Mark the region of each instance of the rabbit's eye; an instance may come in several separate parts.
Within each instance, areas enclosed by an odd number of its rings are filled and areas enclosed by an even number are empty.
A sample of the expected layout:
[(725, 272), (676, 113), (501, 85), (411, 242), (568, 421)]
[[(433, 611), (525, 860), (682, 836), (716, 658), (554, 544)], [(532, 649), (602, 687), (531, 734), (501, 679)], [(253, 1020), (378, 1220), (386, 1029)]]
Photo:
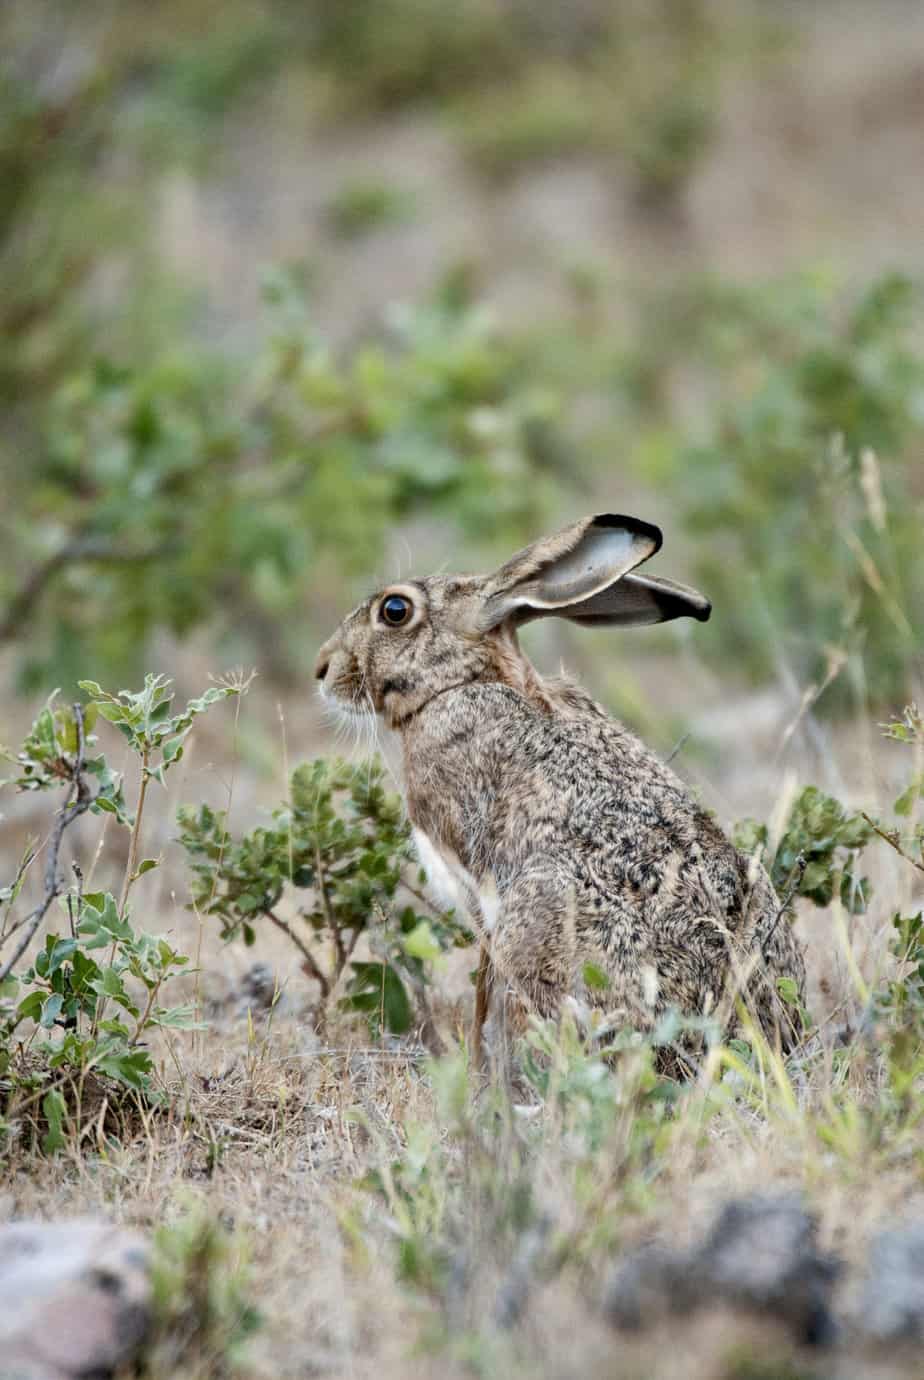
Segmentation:
[(399, 595), (392, 595), (384, 599), (380, 607), (380, 616), (387, 625), (397, 627), (406, 623), (412, 612), (412, 606), (409, 600)]

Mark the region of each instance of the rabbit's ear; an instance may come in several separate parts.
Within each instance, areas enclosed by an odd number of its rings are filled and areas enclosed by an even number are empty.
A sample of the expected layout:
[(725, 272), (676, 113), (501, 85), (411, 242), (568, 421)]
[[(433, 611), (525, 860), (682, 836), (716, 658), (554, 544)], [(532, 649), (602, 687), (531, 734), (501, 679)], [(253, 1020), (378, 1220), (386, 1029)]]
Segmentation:
[(660, 623), (680, 617), (690, 617), (703, 622), (710, 618), (711, 602), (695, 589), (670, 580), (646, 575), (629, 574), (598, 594), (580, 603), (558, 610), (558, 615), (588, 626), (622, 626)]
[(601, 595), (659, 549), (663, 538), (657, 526), (626, 516), (604, 514), (580, 520), (518, 552), (485, 582), (485, 597), (479, 622), (485, 630), (512, 616), (517, 622), (552, 613), (570, 617), (569, 609)]

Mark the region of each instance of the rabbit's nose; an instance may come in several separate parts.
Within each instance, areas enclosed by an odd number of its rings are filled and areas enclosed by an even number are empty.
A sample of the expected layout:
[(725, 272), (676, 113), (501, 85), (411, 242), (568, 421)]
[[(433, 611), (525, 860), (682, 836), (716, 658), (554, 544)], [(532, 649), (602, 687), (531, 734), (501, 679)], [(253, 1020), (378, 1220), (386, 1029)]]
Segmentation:
[(330, 662), (329, 656), (322, 652), (319, 655), (315, 665), (315, 677), (322, 682), (325, 678), (329, 668)]

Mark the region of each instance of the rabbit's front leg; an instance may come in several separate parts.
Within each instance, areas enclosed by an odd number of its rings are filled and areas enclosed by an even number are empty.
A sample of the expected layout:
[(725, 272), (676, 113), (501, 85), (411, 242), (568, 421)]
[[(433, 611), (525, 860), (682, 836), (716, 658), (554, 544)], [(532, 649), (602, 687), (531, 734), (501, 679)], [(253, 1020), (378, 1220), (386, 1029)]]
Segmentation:
[(572, 888), (547, 867), (542, 866), (520, 873), (500, 894), (496, 926), (491, 936), (491, 958), (497, 972), (512, 988), (529, 1009), (544, 1017), (557, 1015), (564, 997), (575, 988), (578, 969), (575, 910)]

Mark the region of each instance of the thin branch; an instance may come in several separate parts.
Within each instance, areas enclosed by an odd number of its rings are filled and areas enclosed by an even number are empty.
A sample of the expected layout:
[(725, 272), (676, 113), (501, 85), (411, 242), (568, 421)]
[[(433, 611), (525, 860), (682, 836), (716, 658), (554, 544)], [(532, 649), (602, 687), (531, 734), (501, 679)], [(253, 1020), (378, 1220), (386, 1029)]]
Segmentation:
[(320, 899), (326, 925), (331, 932), (336, 950), (336, 967), (335, 982), (345, 964), (346, 957), (342, 935), (334, 917), (327, 890), (320, 847), (316, 839), (314, 846), (316, 880), (318, 894)]
[(132, 550), (115, 544), (110, 540), (78, 534), (29, 573), (11, 599), (5, 613), (0, 619), (0, 643), (11, 640), (18, 635), (55, 575), (65, 567), (81, 563), (132, 564), (150, 561), (163, 554), (172, 545), (163, 543), (145, 550)]
[(64, 831), (92, 804), (92, 798), (82, 775), (85, 757), (85, 737), (82, 705), (74, 704), (74, 712), (78, 736), (78, 750), (71, 776), (71, 781), (66, 800), (58, 812), (49, 842), (44, 875), (44, 890), (42, 900), (26, 919), (22, 936), (12, 954), (0, 969), (0, 983), (8, 976), (27, 949), (53, 901), (60, 893), (60, 880), (58, 874), (59, 855)]
[(150, 749), (145, 746), (142, 756), (142, 767), (138, 801), (131, 833), (129, 852), (118, 909), (120, 919), (124, 919), (128, 896), (132, 885), (136, 879), (141, 827), (149, 776)]
[(284, 933), (301, 953), (305, 961), (305, 966), (309, 973), (319, 982), (323, 999), (326, 1000), (330, 992), (330, 982), (327, 976), (319, 966), (313, 954), (288, 923), (276, 914), (273, 910), (269, 909), (264, 912), (273, 924)]
[(681, 737), (670, 752), (665, 759), (665, 765), (669, 765), (680, 753), (691, 737), (691, 732), (686, 732)]
[(779, 907), (778, 911), (768, 932), (762, 941), (761, 946), (762, 955), (766, 959), (769, 943), (775, 932), (780, 921), (790, 908), (792, 902), (800, 889), (807, 865), (807, 859), (804, 853), (800, 853), (795, 862), (793, 871), (790, 875), (792, 880), (789, 888)]
[(425, 894), (422, 890), (402, 878), (399, 883), (408, 893), (423, 904), (427, 908), (428, 912), (432, 912), (437, 909), (434, 904)]
[(892, 833), (882, 830), (866, 812), (860, 811), (862, 816), (877, 835), (893, 848), (903, 859), (920, 872), (924, 873), (924, 864), (918, 861), (905, 851), (898, 839), (897, 833)]
[(15, 878), (9, 889), (11, 894), (8, 903), (8, 909), (0, 931), (0, 947), (27, 922), (28, 917), (10, 924), (11, 911), (22, 885), (25, 875), (35, 858), (38, 850), (34, 845), (30, 842), (18, 866)]

